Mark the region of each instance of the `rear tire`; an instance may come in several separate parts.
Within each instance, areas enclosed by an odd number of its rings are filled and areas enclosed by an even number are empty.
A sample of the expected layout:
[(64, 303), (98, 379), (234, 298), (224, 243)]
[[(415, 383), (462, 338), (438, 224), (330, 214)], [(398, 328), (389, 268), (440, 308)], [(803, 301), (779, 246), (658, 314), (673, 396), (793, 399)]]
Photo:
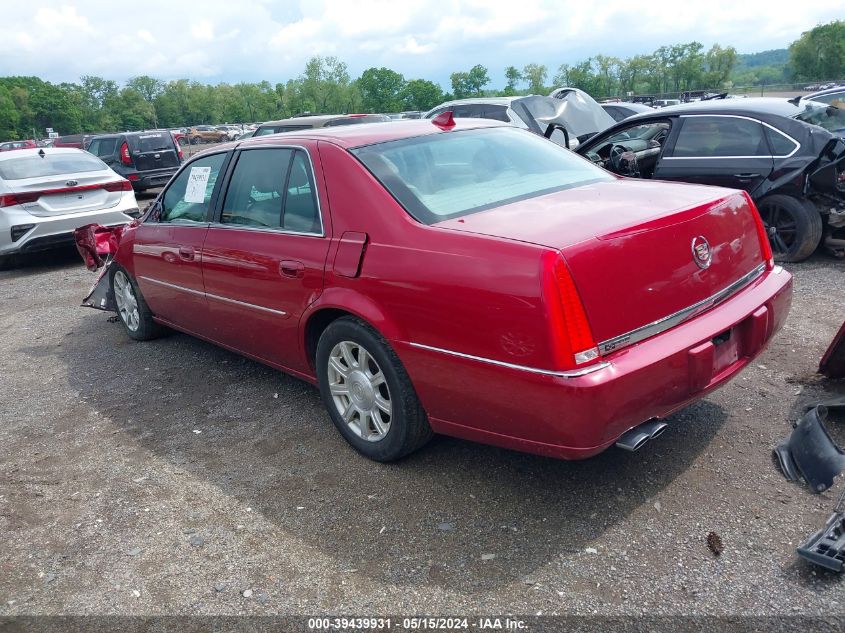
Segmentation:
[(151, 340), (161, 335), (163, 327), (153, 321), (153, 316), (132, 276), (119, 264), (111, 263), (111, 288), (117, 309), (118, 317), (126, 332), (132, 339), (140, 341)]
[(787, 262), (799, 262), (810, 256), (816, 249), (821, 241), (823, 230), (822, 218), (815, 205), (811, 201), (780, 194), (765, 197), (758, 205), (759, 211), (767, 230), (775, 260)]
[(433, 433), (409, 377), (396, 354), (379, 334), (357, 318), (349, 316), (336, 319), (323, 332), (317, 345), (316, 358), (317, 375), (322, 398), (333, 422), (343, 437), (357, 450), (368, 458), (381, 462), (397, 460), (420, 448), (431, 439)]

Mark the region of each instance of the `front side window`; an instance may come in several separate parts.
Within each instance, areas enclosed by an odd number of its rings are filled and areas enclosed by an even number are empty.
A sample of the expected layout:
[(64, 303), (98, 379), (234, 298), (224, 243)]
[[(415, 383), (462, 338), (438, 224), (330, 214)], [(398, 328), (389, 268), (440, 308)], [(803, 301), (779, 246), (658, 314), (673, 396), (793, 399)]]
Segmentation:
[(204, 157), (196, 160), (180, 172), (168, 188), (163, 197), (159, 222), (206, 222), (210, 200), (221, 169), (227, 155), (222, 153)]
[(350, 150), (379, 180), (411, 215), (423, 223), (430, 224), (518, 201), (595, 182), (613, 180), (609, 174), (572, 153), (541, 137), (512, 127), (491, 128), (459, 131), (387, 142)]
[(682, 118), (682, 126), (671, 155), (676, 158), (736, 157), (771, 156), (765, 137), (764, 127), (759, 121), (729, 116), (689, 116)]

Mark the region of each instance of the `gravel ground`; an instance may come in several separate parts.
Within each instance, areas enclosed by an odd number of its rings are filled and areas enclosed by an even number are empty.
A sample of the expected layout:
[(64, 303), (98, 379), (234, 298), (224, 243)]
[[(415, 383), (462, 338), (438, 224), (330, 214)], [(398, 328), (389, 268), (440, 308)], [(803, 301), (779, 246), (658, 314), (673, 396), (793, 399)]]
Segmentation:
[[(331, 425), (314, 387), (185, 335), (173, 334), (149, 343), (133, 343), (107, 314), (77, 307), (94, 278), (70, 251), (27, 261), (21, 268), (0, 273), (0, 535), (0, 614), (485, 614), (845, 614), (845, 597), (839, 577), (804, 564), (793, 552), (797, 544), (826, 521), (843, 484), (819, 496), (786, 481), (772, 465), (769, 449), (788, 433), (804, 404), (845, 391), (845, 384), (821, 380), (815, 373), (817, 361), (845, 316), (845, 264), (821, 256), (790, 268), (795, 276), (795, 299), (788, 323), (763, 356), (729, 385), (675, 416), (663, 436), (634, 455), (614, 449), (585, 462), (556, 461), (441, 437), (400, 463), (385, 466), (365, 460), (347, 446)], [(717, 558), (708, 549), (705, 536), (712, 531), (720, 535), (725, 551)], [(845, 425), (830, 424), (833, 434), (845, 446)]]

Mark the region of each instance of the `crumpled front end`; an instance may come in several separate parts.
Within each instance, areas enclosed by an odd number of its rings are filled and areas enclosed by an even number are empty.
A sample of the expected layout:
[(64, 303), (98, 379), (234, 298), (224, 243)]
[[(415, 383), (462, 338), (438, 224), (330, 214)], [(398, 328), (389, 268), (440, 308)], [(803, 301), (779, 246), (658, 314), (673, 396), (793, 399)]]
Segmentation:
[(81, 305), (107, 311), (116, 311), (116, 307), (111, 290), (109, 269), (118, 248), (119, 242), (128, 225), (104, 226), (96, 224), (89, 224), (78, 228), (73, 233), (74, 241), (87, 269), (93, 272), (100, 270), (98, 277), (87, 295), (83, 300)]

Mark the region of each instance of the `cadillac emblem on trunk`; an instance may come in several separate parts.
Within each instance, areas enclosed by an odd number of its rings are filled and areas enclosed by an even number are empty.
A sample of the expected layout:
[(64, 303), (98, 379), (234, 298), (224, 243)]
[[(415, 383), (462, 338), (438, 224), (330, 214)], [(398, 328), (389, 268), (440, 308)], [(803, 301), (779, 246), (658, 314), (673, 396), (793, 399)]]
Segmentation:
[(712, 259), (712, 253), (708, 241), (702, 236), (697, 236), (692, 241), (691, 248), (694, 262), (702, 269), (706, 269), (710, 266)]

